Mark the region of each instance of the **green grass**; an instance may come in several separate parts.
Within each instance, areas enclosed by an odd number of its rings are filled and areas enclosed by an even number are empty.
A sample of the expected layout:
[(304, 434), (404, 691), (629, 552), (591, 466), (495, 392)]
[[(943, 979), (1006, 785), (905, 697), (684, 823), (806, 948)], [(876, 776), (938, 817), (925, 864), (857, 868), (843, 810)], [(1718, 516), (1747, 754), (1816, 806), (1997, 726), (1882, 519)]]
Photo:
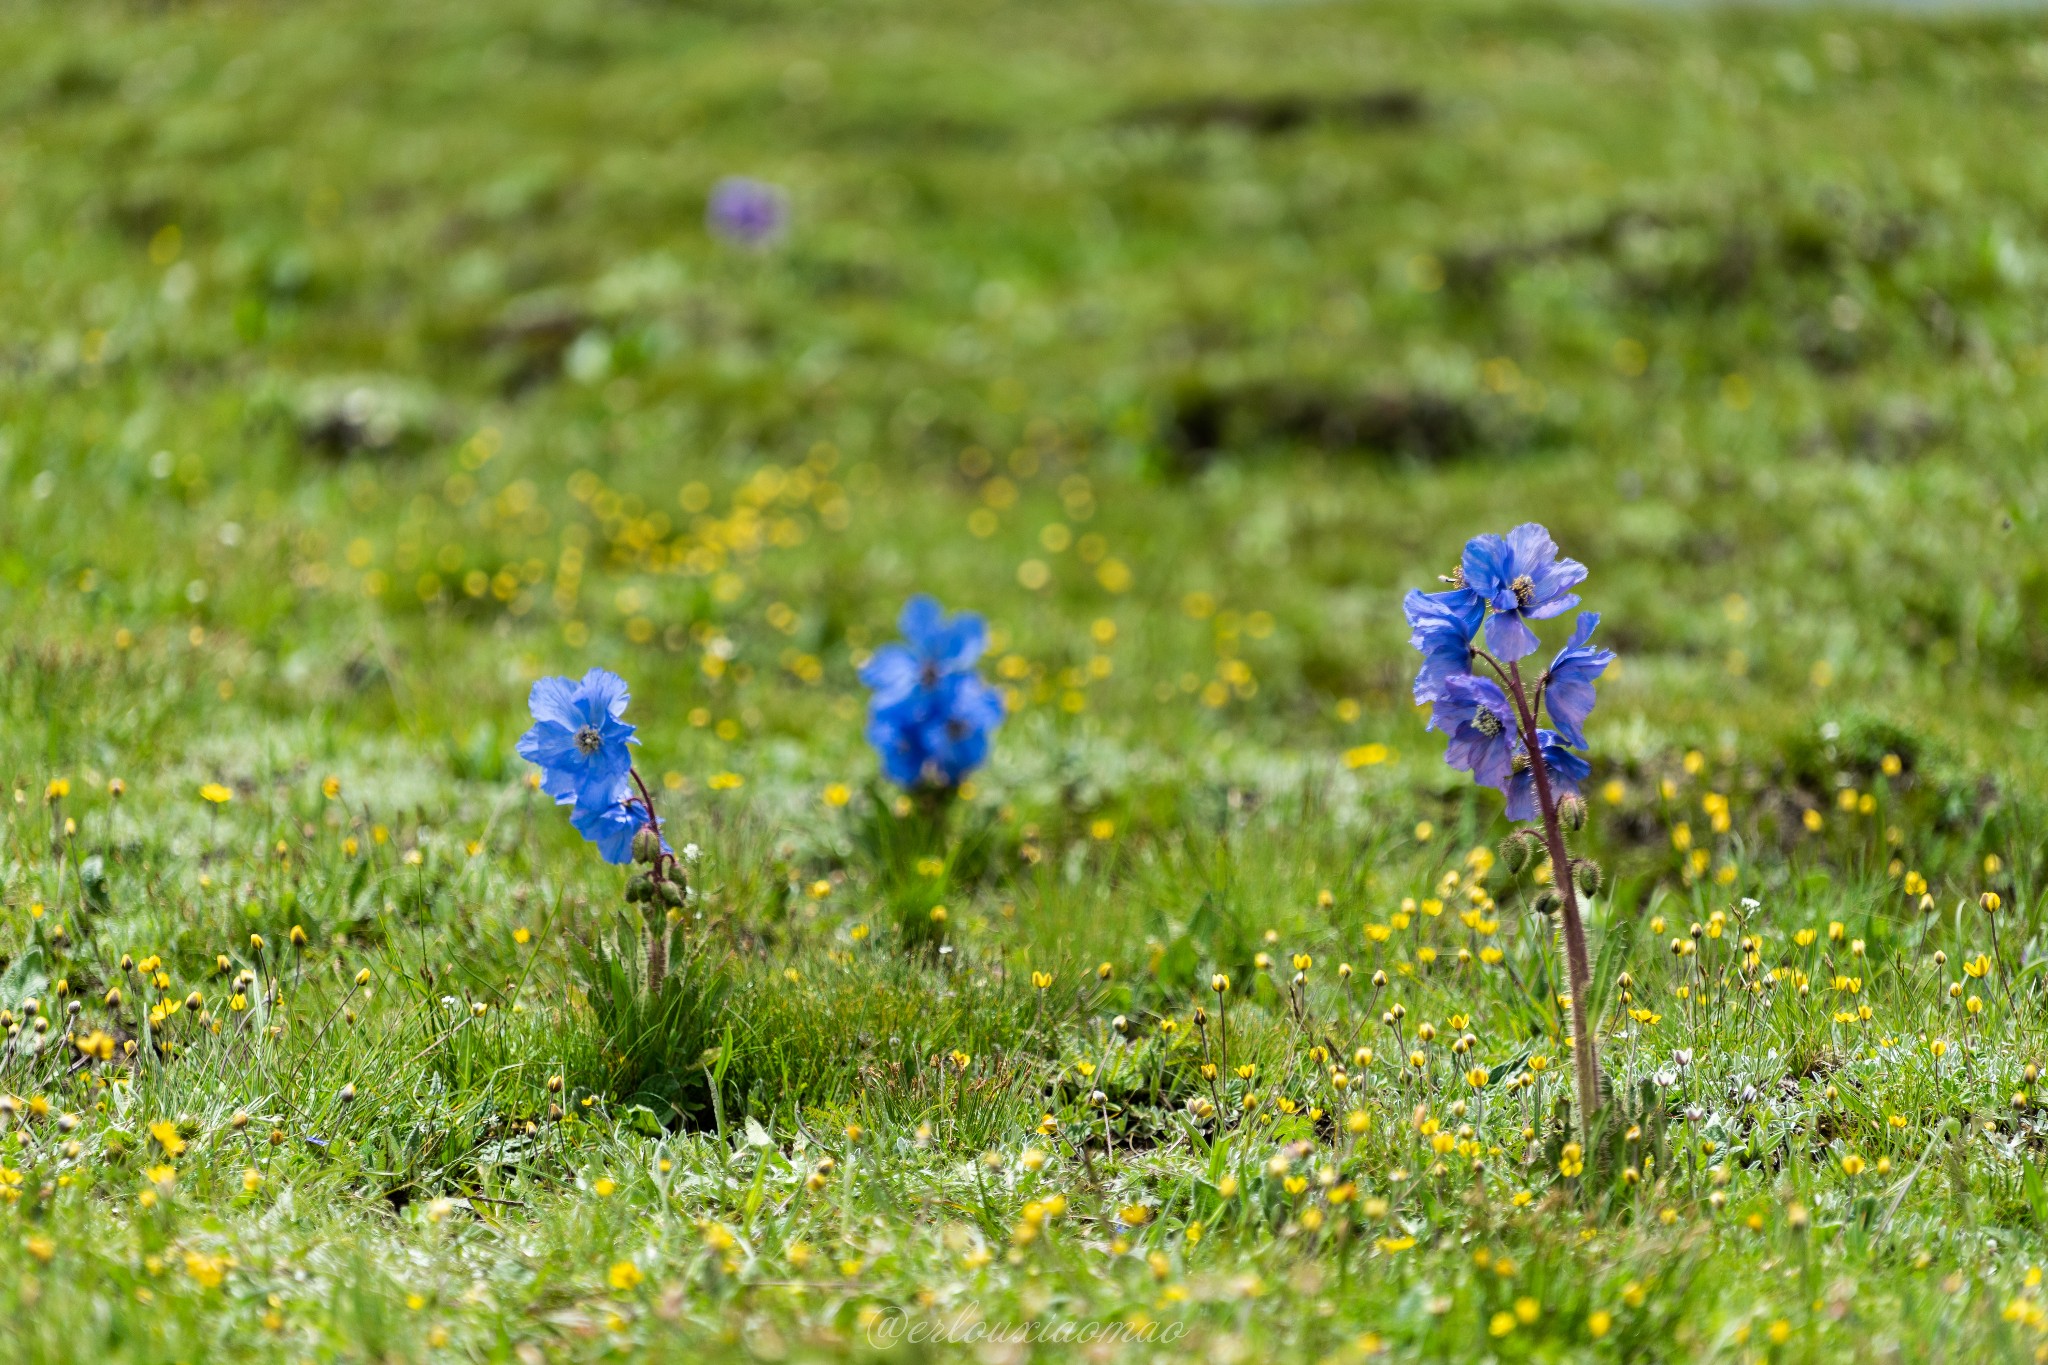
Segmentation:
[[(2017, 1359), (2048, 1340), (2043, 1112), (2048, 628), (2048, 165), (2034, 154), (2048, 55), (2025, 17), (1516, 5), (443, 3), (18, 3), (0, 17), (0, 1002), (21, 1030), (0, 1059), (0, 1353), (24, 1363), (794, 1357), (945, 1352), (889, 1334), (914, 1322), (1052, 1335), (986, 1355), (1071, 1357), (1056, 1333), (1153, 1323), (1110, 1359)], [(1570, 1062), (1536, 887), (1484, 857), (1506, 831), (1497, 803), (1444, 770), (1410, 700), (1399, 593), (1445, 569), (1466, 536), (1533, 518), (1557, 533), (1621, 653), (1591, 727), (1600, 1048), (1631, 1141), (1561, 1176)], [(533, 677), (619, 669), (674, 839), (703, 849), (677, 935), (689, 982), (652, 1007), (629, 989), (642, 925), (512, 752)], [(915, 590), (988, 614), (1012, 713), (937, 871), (874, 780), (855, 668)], [(789, 238), (759, 254), (719, 246), (700, 226), (708, 186), (739, 172), (790, 188)], [(102, 1029), (116, 1057), (73, 1070), (74, 1037)]]

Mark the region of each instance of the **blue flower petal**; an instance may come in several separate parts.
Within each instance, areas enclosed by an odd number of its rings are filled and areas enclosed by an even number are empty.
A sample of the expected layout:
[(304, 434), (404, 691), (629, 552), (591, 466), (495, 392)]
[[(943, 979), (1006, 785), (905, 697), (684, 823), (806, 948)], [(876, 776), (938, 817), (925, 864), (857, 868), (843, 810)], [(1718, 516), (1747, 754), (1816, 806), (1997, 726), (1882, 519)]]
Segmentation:
[(1485, 602), (1467, 589), (1429, 595), (1412, 589), (1404, 600), (1404, 611), (1412, 628), (1410, 644), (1425, 656), (1412, 687), (1415, 703), (1424, 705), (1438, 699), (1448, 678), (1470, 672), (1471, 639), (1485, 613)]
[(1579, 604), (1581, 600), (1578, 594), (1568, 594), (1546, 601), (1542, 601), (1519, 613), (1526, 620), (1546, 620), (1562, 614)]
[(617, 674), (601, 667), (592, 667), (578, 685), (579, 698), (585, 709), (585, 719), (593, 724), (606, 716), (615, 719), (622, 717), (629, 700), (629, 688), (625, 680)]
[(1615, 657), (1612, 651), (1590, 648), (1590, 639), (1600, 619), (1598, 613), (1580, 614), (1569, 644), (1555, 656), (1545, 675), (1544, 705), (1559, 734), (1573, 747), (1585, 747), (1583, 727), (1595, 704), (1596, 696), (1593, 684)]
[[(1581, 783), (1590, 775), (1591, 765), (1584, 757), (1572, 751), (1558, 733), (1545, 729), (1538, 732), (1539, 751), (1544, 762), (1553, 801), (1579, 794)], [(1507, 817), (1513, 821), (1528, 821), (1540, 818), (1541, 813), (1532, 769), (1525, 766), (1514, 774), (1507, 787)]]
[(908, 600), (899, 615), (898, 628), (905, 639), (918, 654), (929, 654), (928, 644), (943, 630), (945, 618), (944, 610), (935, 599), (925, 594), (918, 594)]
[(1557, 546), (1545, 527), (1533, 522), (1519, 525), (1510, 531), (1504, 539), (1508, 554), (1507, 575), (1509, 579), (1520, 576), (1528, 576), (1532, 579), (1557, 557)]
[(955, 672), (969, 668), (978, 661), (986, 647), (987, 631), (983, 620), (978, 614), (962, 612), (956, 615), (933, 641), (933, 658), (942, 669)]
[(1504, 663), (1514, 662), (1535, 652), (1541, 642), (1517, 612), (1497, 612), (1485, 622), (1485, 634), (1489, 650)]
[(516, 745), (516, 752), (523, 758), (544, 768), (564, 766), (578, 756), (573, 730), (555, 723), (537, 723), (522, 735)]
[(1510, 570), (1510, 550), (1501, 536), (1485, 534), (1473, 538), (1467, 543), (1461, 556), (1460, 567), (1466, 586), (1485, 600), (1498, 607), (1503, 593), (1508, 597), (1508, 606), (1513, 606), (1513, 596), (1506, 586), (1513, 576)]
[(1561, 559), (1542, 567), (1532, 575), (1532, 607), (1553, 600), (1585, 580), (1589, 576), (1586, 567), (1575, 560)]
[(545, 677), (535, 681), (530, 691), (529, 708), (536, 722), (557, 724), (572, 731), (581, 724), (581, 717), (575, 706), (578, 689), (577, 683), (567, 677)]
[(610, 801), (589, 807), (579, 806), (570, 817), (572, 825), (597, 847), (605, 861), (614, 865), (623, 865), (632, 861), (632, 843), (639, 830), (650, 823), (646, 806), (636, 799), (628, 799), (626, 789), (617, 789)]
[(919, 662), (911, 650), (899, 644), (889, 644), (877, 649), (860, 671), (860, 680), (875, 693), (877, 705), (890, 705), (910, 694), (918, 684), (920, 672)]

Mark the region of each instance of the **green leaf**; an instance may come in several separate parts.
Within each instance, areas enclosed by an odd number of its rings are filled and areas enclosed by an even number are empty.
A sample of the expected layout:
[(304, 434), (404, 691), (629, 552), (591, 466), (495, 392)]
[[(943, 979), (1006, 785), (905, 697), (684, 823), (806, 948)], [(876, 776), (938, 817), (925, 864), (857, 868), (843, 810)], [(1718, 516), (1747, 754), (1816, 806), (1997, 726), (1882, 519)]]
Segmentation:
[(25, 998), (39, 998), (47, 988), (49, 978), (45, 969), (44, 951), (39, 944), (31, 944), (0, 976), (0, 1007), (17, 1008)]
[(1587, 1016), (1590, 1026), (1596, 1028), (1614, 991), (1615, 981), (1630, 955), (1638, 921), (1633, 914), (1621, 914), (1618, 907), (1613, 907), (1601, 942), (1590, 985)]
[(1193, 933), (1178, 935), (1168, 944), (1158, 964), (1156, 975), (1161, 987), (1177, 990), (1191, 990), (1196, 982), (1200, 964), (1199, 951)]
[(1533, 1047), (1527, 1047), (1510, 1060), (1502, 1062), (1489, 1069), (1487, 1084), (1489, 1090), (1500, 1084), (1503, 1080), (1520, 1072), (1533, 1054)]
[(1231, 1141), (1227, 1135), (1219, 1135), (1210, 1150), (1208, 1166), (1205, 1175), (1206, 1183), (1213, 1188), (1221, 1179), (1227, 1170)]

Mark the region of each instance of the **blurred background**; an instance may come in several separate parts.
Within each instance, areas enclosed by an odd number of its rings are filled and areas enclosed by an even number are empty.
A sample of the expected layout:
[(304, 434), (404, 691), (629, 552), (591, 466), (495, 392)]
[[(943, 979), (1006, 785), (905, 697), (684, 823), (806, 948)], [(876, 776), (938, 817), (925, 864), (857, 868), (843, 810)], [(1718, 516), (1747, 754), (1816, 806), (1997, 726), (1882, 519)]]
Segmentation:
[(1887, 752), (1948, 772), (1958, 803), (2043, 772), (2048, 620), (2043, 306), (2048, 294), (2048, 34), (2030, 13), (1515, 3), (680, 3), (556, 0), (160, 4), (18, 0), (0, 28), (0, 592), (16, 765), (123, 754), (203, 767), (258, 753), (503, 778), (527, 680), (603, 662), (629, 675), (677, 786), (815, 802), (818, 782), (863, 774), (855, 667), (915, 589), (988, 613), (1013, 717), (992, 783), (1123, 786), (1341, 757), (1365, 780), (1450, 792), (1409, 702), (1400, 591), (1448, 569), (1468, 535), (1539, 519), (1594, 573), (1586, 591), (1622, 656), (1593, 735), (1617, 771), (1696, 745), (1812, 791)]

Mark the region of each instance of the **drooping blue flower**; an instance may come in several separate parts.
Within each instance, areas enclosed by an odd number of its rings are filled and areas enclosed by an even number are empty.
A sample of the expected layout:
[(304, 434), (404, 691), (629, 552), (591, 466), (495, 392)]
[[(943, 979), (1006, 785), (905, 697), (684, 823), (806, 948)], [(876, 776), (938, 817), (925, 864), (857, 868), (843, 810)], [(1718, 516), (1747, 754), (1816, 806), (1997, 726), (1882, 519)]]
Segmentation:
[[(616, 865), (623, 865), (633, 861), (632, 844), (639, 831), (652, 823), (649, 806), (626, 786), (617, 787), (609, 801), (594, 805), (577, 804), (571, 816), (571, 823), (583, 836), (595, 845), (606, 862)], [(664, 852), (669, 850), (663, 841)]]
[(614, 800), (632, 764), (628, 745), (634, 742), (635, 727), (621, 721), (629, 699), (627, 683), (613, 672), (594, 667), (578, 682), (565, 677), (544, 677), (533, 684), (529, 704), (535, 723), (517, 742), (517, 753), (542, 769), (542, 789), (561, 802), (600, 808)]
[(1432, 594), (1410, 589), (1403, 602), (1404, 612), (1411, 627), (1410, 644), (1423, 655), (1423, 663), (1414, 680), (1413, 697), (1418, 705), (1437, 701), (1448, 678), (1470, 673), (1472, 640), (1487, 612), (1484, 601), (1470, 589), (1457, 589)]
[(1450, 736), (1445, 758), (1450, 767), (1471, 772), (1478, 782), (1505, 790), (1518, 746), (1515, 713), (1512, 703), (1498, 685), (1487, 679), (1468, 674), (1445, 679), (1440, 697), (1435, 701), (1429, 726)]
[[(1538, 730), (1538, 748), (1547, 773), (1551, 797), (1554, 802), (1580, 793), (1580, 784), (1591, 774), (1589, 760), (1570, 749), (1561, 735), (1547, 728)], [(1512, 773), (1506, 787), (1506, 816), (1511, 821), (1532, 821), (1541, 817), (1533, 773), (1525, 753), (1514, 754)]]
[(1554, 658), (1544, 677), (1544, 705), (1559, 734), (1574, 748), (1586, 748), (1583, 726), (1595, 704), (1594, 682), (1616, 657), (1611, 650), (1589, 648), (1589, 641), (1600, 620), (1599, 614), (1588, 612), (1579, 614), (1571, 640)]
[(1538, 648), (1539, 641), (1527, 622), (1552, 618), (1578, 604), (1580, 598), (1569, 590), (1587, 577), (1587, 569), (1574, 560), (1558, 558), (1557, 547), (1545, 528), (1532, 522), (1513, 528), (1505, 537), (1488, 534), (1473, 538), (1465, 547), (1459, 569), (1460, 586), (1471, 589), (1492, 609), (1484, 625), (1489, 650), (1505, 664), (1526, 657)]
[(872, 714), (866, 734), (879, 753), (885, 774), (900, 786), (956, 787), (987, 759), (992, 731), (1001, 723), (1005, 711), (1000, 693), (976, 676), (947, 678), (932, 689), (926, 704), (913, 711), (901, 706), (892, 714)]
[(907, 603), (898, 622), (906, 641), (881, 647), (861, 671), (861, 679), (872, 691), (867, 736), (880, 754), (886, 775), (901, 786), (955, 787), (987, 758), (991, 733), (1003, 720), (1002, 696), (981, 679), (974, 668), (986, 645), (986, 627), (978, 614), (962, 613), (949, 617), (934, 599), (920, 594)]
[(715, 236), (745, 247), (756, 248), (768, 245), (780, 237), (788, 223), (788, 197), (780, 187), (751, 177), (731, 176), (717, 181), (707, 202), (706, 226)]

